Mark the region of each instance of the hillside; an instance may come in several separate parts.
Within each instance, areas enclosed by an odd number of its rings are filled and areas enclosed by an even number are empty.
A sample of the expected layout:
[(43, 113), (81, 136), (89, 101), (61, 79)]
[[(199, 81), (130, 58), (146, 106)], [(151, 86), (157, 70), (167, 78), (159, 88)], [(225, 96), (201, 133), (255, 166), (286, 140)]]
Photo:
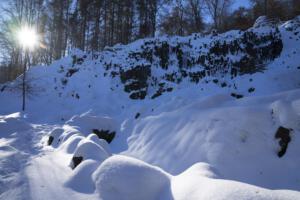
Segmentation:
[(195, 34), (185, 37), (163, 37), (143, 39), (127, 45), (118, 45), (106, 48), (101, 52), (83, 52), (75, 49), (69, 56), (53, 62), (50, 66), (34, 66), (27, 73), (28, 95), (26, 112), (20, 112), (21, 104), (20, 89), (21, 77), (14, 81), (0, 86), (0, 171), (0, 199), (127, 199), (300, 199), (300, 156), (300, 17), (280, 24), (275, 24), (260, 17), (252, 27), (245, 31), (233, 30), (222, 34), (214, 33), (207, 35)]

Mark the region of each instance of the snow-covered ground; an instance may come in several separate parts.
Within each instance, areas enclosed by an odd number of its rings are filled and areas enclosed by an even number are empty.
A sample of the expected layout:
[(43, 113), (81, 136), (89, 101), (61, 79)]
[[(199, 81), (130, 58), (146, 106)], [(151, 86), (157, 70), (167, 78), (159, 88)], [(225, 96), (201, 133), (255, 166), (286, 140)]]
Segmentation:
[[(73, 199), (135, 200), (174, 199), (266, 199), (291, 200), (300, 199), (300, 136), (300, 34), (295, 34), (299, 29), (300, 19), (279, 26), (283, 47), (281, 55), (268, 63), (265, 71), (233, 77), (218, 75), (205, 77), (197, 84), (184, 79), (181, 83), (168, 82), (163, 78), (166, 71), (154, 65), (151, 75), (153, 79), (159, 79), (173, 89), (152, 100), (151, 96), (157, 88), (148, 81), (147, 96), (142, 100), (132, 100), (122, 87), (122, 80), (104, 75), (118, 68), (105, 69), (104, 62), (126, 63), (126, 53), (139, 49), (145, 40), (141, 40), (126, 46), (118, 45), (101, 53), (94, 59), (88, 53), (83, 63), (75, 64), (72, 56), (56, 61), (50, 66), (36, 66), (28, 72), (33, 88), (27, 102), (26, 112), (20, 112), (21, 102), (20, 92), (14, 89), (18, 80), (7, 85), (0, 97), (0, 199), (24, 200)], [(204, 43), (212, 42), (211, 36), (196, 39), (192, 44), (196, 49)], [(115, 135), (111, 144), (91, 133)], [(222, 40), (234, 37), (237, 31), (232, 31), (216, 37)], [(268, 32), (267, 27), (259, 27), (257, 31)], [(231, 93), (243, 95), (240, 99), (233, 97)], [(84, 52), (76, 52), (77, 57), (85, 56)], [(220, 82), (226, 82), (228, 87), (221, 86)], [(184, 42), (191, 38), (178, 38)], [(178, 37), (167, 39), (173, 42)], [(173, 66), (168, 72), (177, 68)]]

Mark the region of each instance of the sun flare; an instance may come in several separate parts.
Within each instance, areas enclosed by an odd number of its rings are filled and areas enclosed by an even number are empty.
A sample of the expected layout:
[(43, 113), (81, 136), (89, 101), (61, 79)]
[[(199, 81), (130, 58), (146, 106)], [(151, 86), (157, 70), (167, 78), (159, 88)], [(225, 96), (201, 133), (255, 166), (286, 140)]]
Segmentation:
[(27, 48), (31, 50), (35, 47), (37, 46), (38, 42), (38, 36), (35, 30), (31, 28), (27, 27), (24, 27), (20, 29), (17, 36), (19, 42), (22, 46), (23, 48)]

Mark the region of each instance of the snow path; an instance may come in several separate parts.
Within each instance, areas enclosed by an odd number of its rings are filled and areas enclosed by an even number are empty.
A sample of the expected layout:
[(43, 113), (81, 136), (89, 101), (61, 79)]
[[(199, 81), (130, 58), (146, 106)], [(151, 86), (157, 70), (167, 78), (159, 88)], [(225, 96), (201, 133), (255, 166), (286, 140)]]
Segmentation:
[(30, 199), (28, 191), (30, 188), (29, 182), (30, 180), (27, 174), (25, 169), (31, 166), (31, 162), (37, 155), (41, 154), (41, 148), (40, 141), (42, 136), (52, 128), (51, 126), (47, 125), (33, 125), (30, 129), (13, 133), (7, 137), (0, 138), (0, 199), (22, 199), (26, 200)]
[(65, 187), (63, 187), (65, 181), (71, 174), (72, 170), (68, 167), (68, 163), (71, 159), (71, 155), (67, 155), (60, 152), (56, 152), (49, 150), (45, 150), (44, 155), (37, 156), (31, 160), (31, 164), (27, 167), (26, 172), (26, 176), (30, 177), (29, 184), (31, 198), (32, 200), (53, 199), (83, 199), (85, 198), (90, 199), (94, 199), (93, 195), (80, 193), (75, 192), (75, 191)]
[(55, 151), (50, 147), (45, 146), (43, 137), (56, 127), (52, 125), (32, 125), (31, 129), (11, 134), (8, 138), (0, 138), (0, 200), (21, 200), (66, 199), (80, 199), (84, 197), (90, 199), (94, 199), (92, 195), (84, 194), (79, 194), (68, 188), (63, 187), (64, 182), (71, 173), (72, 171), (68, 166), (68, 164), (71, 159), (71, 155), (65, 154), (59, 151)]

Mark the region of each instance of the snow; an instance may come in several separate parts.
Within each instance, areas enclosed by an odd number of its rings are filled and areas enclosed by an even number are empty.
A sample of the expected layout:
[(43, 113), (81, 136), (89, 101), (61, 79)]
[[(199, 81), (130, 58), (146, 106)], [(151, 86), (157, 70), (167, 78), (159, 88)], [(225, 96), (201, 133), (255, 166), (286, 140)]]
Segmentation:
[[(27, 112), (20, 112), (20, 94), (14, 88), (18, 80), (7, 84), (7, 89), (0, 94), (0, 199), (24, 200), (57, 199), (102, 199), (106, 200), (123, 199), (162, 199), (166, 200), (197, 199), (239, 199), (285, 199), (289, 200), (300, 199), (300, 147), (300, 64), (299, 60), (300, 48), (300, 39), (295, 32), (300, 31), (299, 18), (278, 26), (283, 44), (281, 55), (273, 60), (269, 60), (264, 71), (235, 77), (218, 73), (214, 76), (206, 76), (197, 83), (192, 83), (188, 78), (179, 83), (169, 81), (165, 78), (166, 74), (179, 71), (175, 54), (170, 55), (170, 67), (165, 70), (160, 67), (156, 56), (151, 67), (151, 79), (146, 80), (149, 86), (144, 100), (132, 100), (123, 89), (124, 85), (118, 76), (113, 77), (109, 74), (120, 66), (126, 70), (138, 65), (148, 65), (149, 61), (140, 57), (137, 59), (129, 58), (129, 54), (142, 52), (144, 43), (150, 42), (149, 48), (154, 48), (154, 44), (160, 44), (165, 41), (174, 46), (180, 43), (185, 52), (195, 59), (201, 52), (205, 53), (215, 41), (229, 42), (242, 35), (239, 31), (232, 31), (214, 36), (210, 35), (198, 37), (198, 33), (187, 37), (165, 37), (140, 40), (128, 45), (117, 45), (95, 54), (75, 51), (69, 56), (55, 62), (49, 66), (37, 66), (28, 71), (28, 76), (33, 79), (32, 83), (37, 89), (35, 95), (27, 99)], [(279, 158), (277, 154), (281, 147), (280, 141), (274, 137), (279, 127), (283, 127), (290, 131), (291, 140), (284, 155)], [(150, 99), (157, 89), (153, 79), (174, 89), (154, 99)], [(93, 133), (93, 129), (115, 132), (116, 136), (110, 144)], [(257, 27), (250, 29), (259, 35), (264, 35), (273, 30), (261, 21)], [(196, 72), (205, 66), (196, 65), (186, 70), (190, 72)], [(75, 167), (72, 161), (73, 157), (82, 157), (82, 161)], [(226, 56), (233, 61), (239, 60), (242, 54), (230, 55)], [(73, 63), (72, 54), (79, 58), (84, 58), (81, 64)], [(233, 98), (232, 93), (244, 95), (241, 99)], [(68, 78), (67, 73), (73, 69), (79, 69)], [(228, 87), (222, 87), (220, 83), (226, 83)], [(108, 70), (105, 63), (112, 65)], [(51, 136), (54, 140), (48, 146)], [(249, 92), (250, 87), (255, 89)]]
[(15, 113), (5, 116), (0, 116), (0, 123), (1, 137), (6, 137), (13, 133), (23, 130), (26, 130), (31, 128), (30, 124), (23, 120), (20, 113)]
[[(264, 200), (295, 199), (299, 198), (299, 193), (285, 190), (277, 191), (268, 190), (250, 185), (243, 183), (232, 181), (220, 179), (216, 179), (210, 178), (202, 174), (203, 166), (200, 164), (195, 164), (183, 173), (179, 175), (174, 177), (172, 181), (172, 188), (174, 199), (186, 199), (188, 196), (188, 199), (201, 199), (205, 200), (214, 199), (218, 200), (233, 199), (239, 199), (248, 200), (253, 199)], [(206, 173), (212, 173), (210, 170)]]
[[(87, 139), (83, 139), (85, 140), (81, 140), (77, 146), (74, 153), (74, 157), (83, 157), (83, 160), (87, 160), (90, 159), (102, 162), (111, 155), (109, 154), (111, 153), (106, 152), (104, 148), (98, 144), (94, 143), (94, 142)], [(70, 166), (71, 168), (75, 168), (73, 161), (72, 163), (71, 161)]]
[(135, 159), (122, 156), (113, 156), (108, 159), (102, 163), (96, 171), (94, 172), (93, 177), (96, 185), (96, 189), (101, 199), (114, 200), (114, 199), (135, 200), (143, 199), (147, 200), (156, 199), (166, 199), (162, 196), (170, 183), (170, 181), (167, 174), (160, 169), (152, 166), (141, 161)]
[[(135, 128), (132, 135), (128, 139), (129, 149), (123, 153), (143, 160), (156, 165), (175, 175), (182, 172), (190, 166), (200, 161), (203, 161), (213, 165), (223, 178), (227, 179), (236, 180), (272, 189), (281, 188), (286, 188), (299, 190), (300, 173), (293, 174), (291, 171), (296, 171), (300, 164), (297, 160), (297, 154), (299, 154), (299, 149), (294, 145), (300, 142), (298, 135), (300, 126), (299, 120), (300, 116), (286, 110), (280, 113), (280, 118), (285, 121), (276, 120), (276, 113), (272, 114), (272, 102), (277, 102), (276, 98), (282, 98), (283, 95), (278, 97), (274, 97), (269, 103), (262, 104), (265, 100), (261, 97), (257, 99), (251, 98), (251, 104), (243, 103), (249, 99), (239, 100), (240, 105), (235, 105), (237, 100), (229, 100), (220, 96), (214, 96), (207, 99), (201, 100), (187, 106), (171, 112), (166, 112), (156, 116), (150, 116), (143, 119)], [(292, 135), (293, 139), (289, 147), (287, 154), (288, 158), (278, 159), (276, 154), (279, 148), (279, 144), (274, 137), (276, 131), (279, 126), (284, 126), (294, 130)], [(294, 95), (297, 100), (300, 98), (300, 93), (298, 90)], [(293, 121), (284, 119), (288, 116), (294, 116)], [(285, 104), (290, 105), (294, 100), (292, 99)], [(239, 161), (239, 165), (233, 165), (237, 160)], [(295, 119), (298, 123), (292, 123)], [(290, 123), (284, 123), (286, 120)]]
[(65, 183), (65, 186), (68, 187), (72, 188), (72, 189), (81, 193), (93, 193), (95, 189), (95, 185), (92, 179), (92, 173), (96, 170), (100, 163), (94, 160), (89, 160), (89, 159), (84, 161), (76, 168), (75, 168), (73, 173)]
[(91, 115), (89, 112), (81, 115), (80, 116), (76, 115), (65, 123), (71, 126), (72, 126), (83, 133), (88, 134), (92, 132), (94, 130), (92, 129), (102, 130), (106, 130), (115, 131), (118, 129), (114, 120), (108, 117), (103, 117), (95, 116)]

